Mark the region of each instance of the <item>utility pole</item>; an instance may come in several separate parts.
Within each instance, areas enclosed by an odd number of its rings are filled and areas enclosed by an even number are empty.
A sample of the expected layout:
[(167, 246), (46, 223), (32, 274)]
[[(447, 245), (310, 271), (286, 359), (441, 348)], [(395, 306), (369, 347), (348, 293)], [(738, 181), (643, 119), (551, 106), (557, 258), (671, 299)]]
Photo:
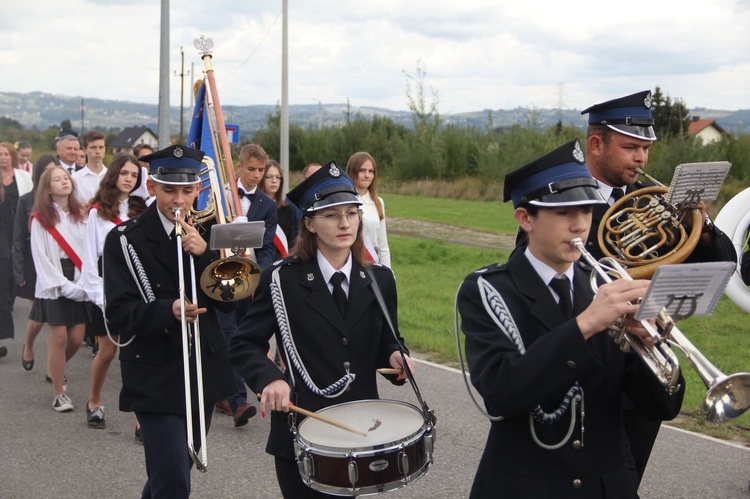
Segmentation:
[(82, 137), (85, 133), (84, 120), (84, 100), (85, 99), (81, 98), (81, 135)]
[(169, 88), (169, 41), (170, 37), (169, 28), (170, 24), (169, 19), (169, 0), (161, 0), (160, 52), (159, 88), (158, 145), (158, 149), (164, 149), (170, 145), (170, 111)]
[(179, 143), (183, 145), (184, 137), (184, 79), (185, 75), (184, 64), (184, 50), (181, 46), (181, 70), (179, 74), (175, 72), (175, 76), (180, 76), (180, 126)]
[[(280, 160), (283, 177), (289, 179), (289, 121), (288, 98), (288, 0), (282, 0), (282, 89), (281, 104), (280, 127)], [(285, 196), (288, 191), (289, 183), (285, 181), (282, 195)]]

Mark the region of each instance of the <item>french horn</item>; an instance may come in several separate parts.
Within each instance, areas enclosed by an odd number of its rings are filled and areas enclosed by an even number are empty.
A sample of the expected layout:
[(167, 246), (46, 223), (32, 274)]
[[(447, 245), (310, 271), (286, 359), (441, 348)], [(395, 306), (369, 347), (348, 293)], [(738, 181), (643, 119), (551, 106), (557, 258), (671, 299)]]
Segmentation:
[[(644, 176), (657, 185), (643, 188), (625, 195), (610, 207), (602, 218), (597, 235), (599, 246), (604, 254), (627, 268), (628, 274), (634, 278), (650, 278), (659, 265), (680, 263), (686, 259), (696, 246), (701, 235), (702, 221), (700, 211), (696, 209), (681, 209), (667, 202), (665, 196), (669, 188), (637, 168), (638, 173)], [(692, 217), (692, 225), (689, 231), (682, 220), (684, 216)]]
[(748, 237), (748, 233), (750, 226), (750, 188), (747, 188), (728, 201), (716, 217), (715, 224), (721, 230), (731, 239), (736, 251), (738, 260), (738, 267), (727, 285), (726, 294), (732, 301), (745, 311), (750, 312), (750, 290), (741, 278), (739, 265)]

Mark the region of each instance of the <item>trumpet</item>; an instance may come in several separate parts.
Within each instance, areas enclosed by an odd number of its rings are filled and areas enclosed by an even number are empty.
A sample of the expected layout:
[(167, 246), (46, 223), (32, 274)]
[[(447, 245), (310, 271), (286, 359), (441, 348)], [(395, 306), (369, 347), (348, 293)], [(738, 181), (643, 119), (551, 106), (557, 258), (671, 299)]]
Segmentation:
[[(679, 349), (695, 370), (708, 390), (702, 404), (702, 414), (707, 421), (718, 423), (729, 421), (743, 414), (750, 406), (750, 373), (737, 373), (727, 376), (712, 364), (688, 339), (676, 326), (674, 320), (662, 312), (656, 322), (656, 327), (646, 320), (641, 320), (641, 325), (653, 340), (653, 345), (649, 345), (639, 337), (628, 334), (619, 320), (608, 331), (615, 341), (624, 350), (632, 349), (645, 363), (663, 385), (669, 394), (675, 393), (682, 387), (678, 384), (680, 369), (679, 360), (669, 346), (673, 346)], [(598, 290), (597, 276), (606, 282), (613, 282), (612, 274), (623, 279), (634, 279), (614, 258), (606, 257), (597, 261), (585, 248), (584, 242), (579, 238), (574, 238), (569, 245), (581, 252), (584, 259), (594, 270), (591, 275), (591, 286), (596, 294)]]
[[(200, 332), (199, 321), (197, 317), (192, 325), (192, 331), (187, 322), (186, 309), (187, 300), (184, 280), (182, 240), (183, 230), (181, 224), (175, 223), (175, 233), (177, 240), (178, 281), (180, 300), (180, 312), (182, 339), (183, 367), (185, 394), (187, 441), (189, 454), (197, 469), (202, 472), (207, 472), (207, 451), (205, 410)], [(193, 340), (195, 344), (195, 364), (201, 449), (197, 452), (193, 435), (192, 396), (190, 362)], [(195, 267), (192, 254), (189, 258), (191, 278), (191, 303), (197, 303), (197, 293)], [(176, 218), (180, 218), (182, 214), (182, 208), (174, 208), (173, 213)]]

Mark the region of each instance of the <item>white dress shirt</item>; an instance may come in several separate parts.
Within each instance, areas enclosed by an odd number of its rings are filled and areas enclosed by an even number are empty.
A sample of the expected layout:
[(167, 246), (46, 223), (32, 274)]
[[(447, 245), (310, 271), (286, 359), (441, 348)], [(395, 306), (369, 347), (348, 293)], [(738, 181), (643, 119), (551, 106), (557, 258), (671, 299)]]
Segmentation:
[(108, 168), (104, 167), (98, 174), (90, 170), (88, 166), (87, 166), (73, 173), (72, 178), (76, 188), (76, 196), (81, 203), (85, 205), (92, 199), (98, 190), (101, 182), (102, 177), (106, 174)]
[(377, 253), (377, 260), (382, 264), (391, 268), (391, 257), (387, 238), (384, 203), (382, 198), (378, 197), (383, 208), (384, 217), (381, 221), (375, 203), (368, 190), (364, 195), (359, 196), (364, 204), (361, 207), (363, 214), (362, 220), (363, 226), (363, 233), (372, 245)]

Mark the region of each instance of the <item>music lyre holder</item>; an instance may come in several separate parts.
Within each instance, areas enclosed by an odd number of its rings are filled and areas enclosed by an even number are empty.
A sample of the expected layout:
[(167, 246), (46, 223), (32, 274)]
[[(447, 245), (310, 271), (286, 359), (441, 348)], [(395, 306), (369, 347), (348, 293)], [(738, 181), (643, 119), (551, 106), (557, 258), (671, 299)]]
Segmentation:
[(265, 230), (265, 225), (263, 221), (250, 221), (248, 222), (237, 222), (226, 224), (216, 224), (211, 227), (210, 246), (213, 250), (224, 249), (232, 249), (232, 251), (251, 248), (258, 248), (263, 246), (263, 241)]
[(693, 316), (710, 315), (714, 310), (736, 266), (735, 262), (709, 262), (689, 264), (667, 265), (659, 267), (653, 277), (650, 285), (642, 300), (639, 309), (633, 317), (637, 320), (643, 320), (670, 317), (676, 321), (686, 319)]
[(678, 205), (682, 211), (693, 209), (702, 201), (711, 201), (715, 200), (731, 166), (727, 161), (688, 163), (677, 165), (666, 198), (667, 202), (674, 205)]

